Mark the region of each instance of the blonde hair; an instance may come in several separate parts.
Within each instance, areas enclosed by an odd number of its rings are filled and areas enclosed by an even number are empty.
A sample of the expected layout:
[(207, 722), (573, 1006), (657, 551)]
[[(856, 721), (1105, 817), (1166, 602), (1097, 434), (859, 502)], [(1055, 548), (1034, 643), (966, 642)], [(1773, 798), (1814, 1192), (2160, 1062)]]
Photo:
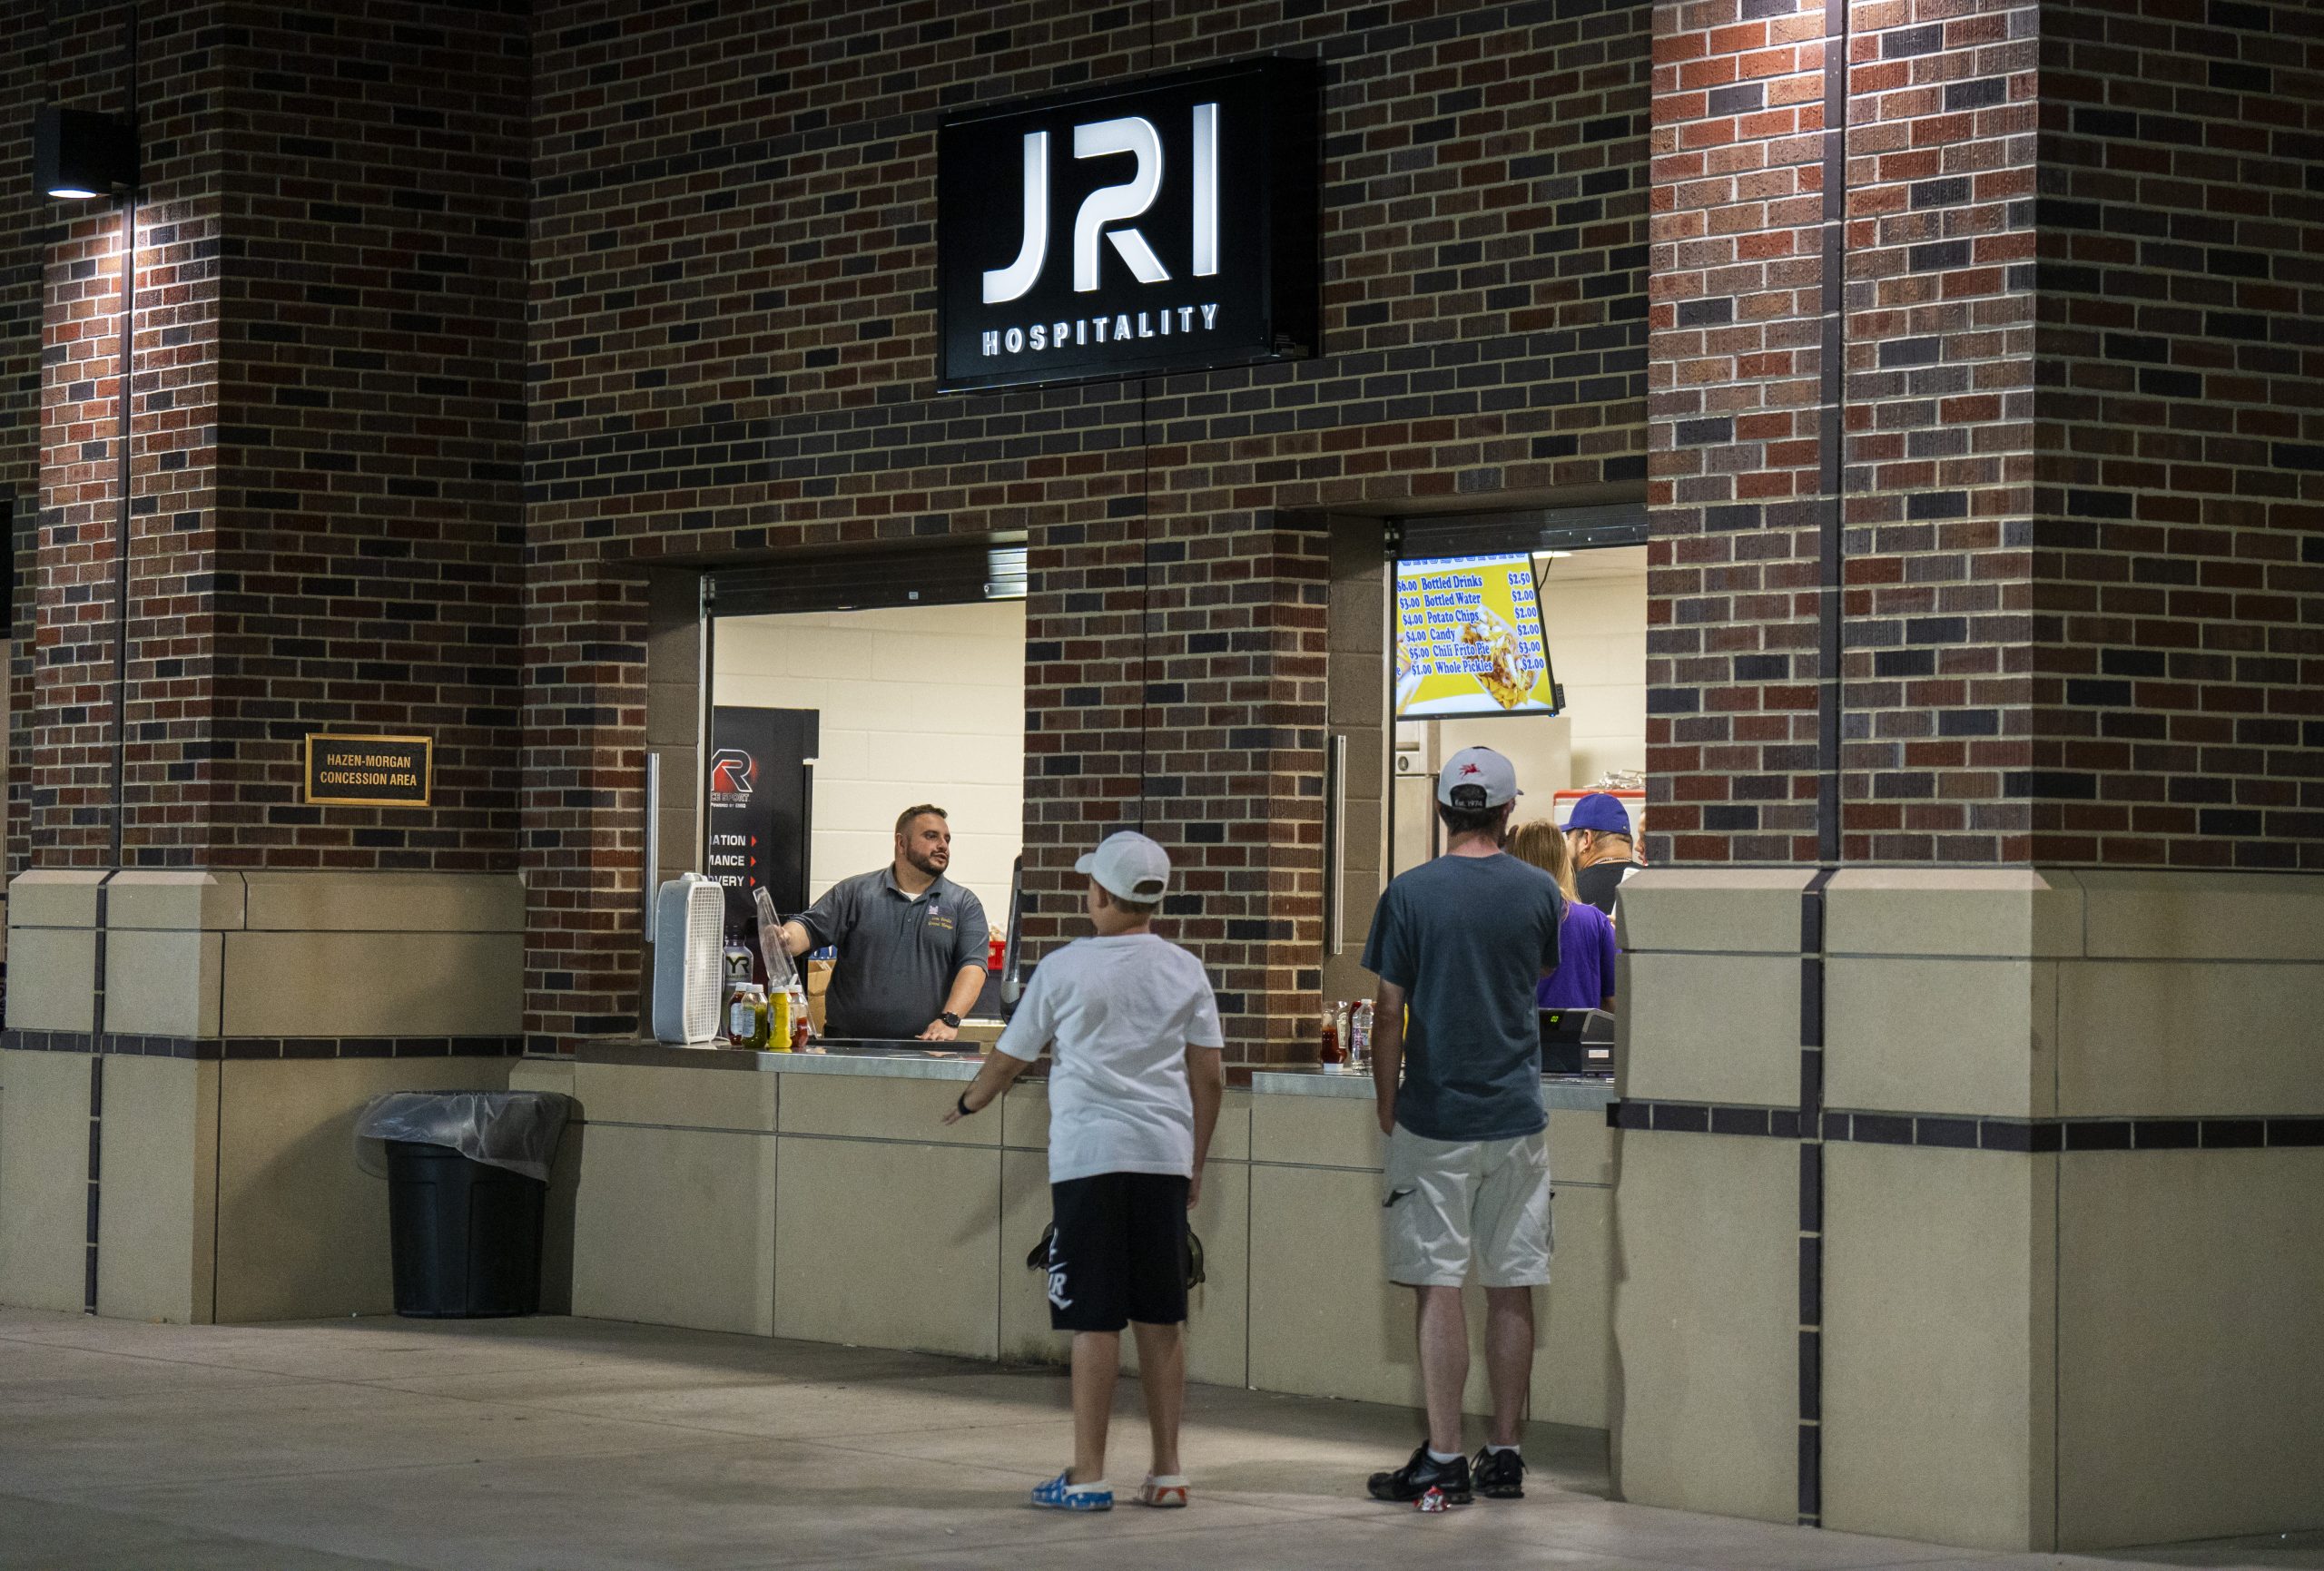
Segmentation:
[(1564, 835), (1550, 820), (1536, 820), (1517, 826), (1511, 833), (1506, 848), (1510, 853), (1548, 873), (1554, 879), (1570, 905), (1579, 900), (1571, 850)]

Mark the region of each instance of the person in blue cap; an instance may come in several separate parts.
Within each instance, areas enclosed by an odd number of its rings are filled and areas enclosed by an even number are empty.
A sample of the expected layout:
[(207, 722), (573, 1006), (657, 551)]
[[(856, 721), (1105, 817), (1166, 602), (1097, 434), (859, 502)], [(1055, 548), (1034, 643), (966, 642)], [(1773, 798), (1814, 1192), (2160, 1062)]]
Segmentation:
[(1617, 889), (1634, 869), (1632, 826), (1626, 809), (1619, 799), (1606, 792), (1592, 792), (1576, 801), (1568, 818), (1565, 831), (1574, 867), (1576, 885), (1581, 899), (1611, 917), (1614, 911)]

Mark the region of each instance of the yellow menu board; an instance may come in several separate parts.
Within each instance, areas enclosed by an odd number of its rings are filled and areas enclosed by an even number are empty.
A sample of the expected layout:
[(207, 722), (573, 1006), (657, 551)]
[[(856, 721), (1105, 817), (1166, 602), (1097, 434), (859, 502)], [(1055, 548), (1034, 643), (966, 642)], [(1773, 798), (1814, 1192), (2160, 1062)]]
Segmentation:
[(1401, 718), (1558, 712), (1531, 556), (1523, 553), (1402, 561), (1397, 564), (1394, 713)]

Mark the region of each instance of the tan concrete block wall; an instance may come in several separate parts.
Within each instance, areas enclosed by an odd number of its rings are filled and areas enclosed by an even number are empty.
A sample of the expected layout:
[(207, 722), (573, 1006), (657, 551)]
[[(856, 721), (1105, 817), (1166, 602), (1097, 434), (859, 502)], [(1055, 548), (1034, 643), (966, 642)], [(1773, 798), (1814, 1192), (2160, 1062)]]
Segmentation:
[[(759, 1305), (774, 1335), (1039, 1361), (1061, 1361), (1068, 1340), (1049, 1330), (1045, 1277), (1022, 1263), (1050, 1216), (1045, 1155), (1047, 1088), (1036, 1081), (1013, 1088), (994, 1116), (947, 1127), (935, 1121), (957, 1094), (959, 1082), (862, 1077), (802, 1069), (750, 1075), (710, 1069), (544, 1065), (526, 1060), (513, 1084), (577, 1091), (587, 1123), (567, 1136), (567, 1151), (586, 1152), (574, 1190), (570, 1278), (574, 1313), (764, 1333)], [(1369, 1101), (1229, 1092), (1193, 1225), (1205, 1241), (1208, 1281), (1190, 1298), (1188, 1369), (1196, 1380), (1413, 1404), (1418, 1401), (1410, 1293), (1385, 1282), (1378, 1254), (1378, 1137)], [(1605, 1424), (1609, 1229), (1602, 1117), (1568, 1114), (1551, 1127), (1575, 1148), (1571, 1178), (1560, 1179), (1558, 1279), (1537, 1309), (1543, 1353), (1534, 1417), (1595, 1427)], [(1481, 1361), (1466, 1399), (1472, 1412), (1490, 1407)], [(780, 1139), (763, 1134), (771, 1086)], [(1274, 1150), (1276, 1161), (1250, 1164), (1254, 1148)], [(606, 1122), (608, 1109), (639, 1122)]]
[(1384, 1141), (1378, 1129), (1374, 1104), (1363, 1099), (1293, 1095), (1254, 1095), (1251, 1103), (1251, 1159), (1267, 1164), (1345, 1168), (1378, 1173), (1384, 1159)]
[[(1537, 1343), (1531, 1386), (1531, 1414), (1534, 1419), (1602, 1430), (1610, 1428), (1612, 1380), (1612, 1194), (1608, 1188), (1584, 1186), (1559, 1177), (1554, 1195), (1552, 1226), (1554, 1243), (1551, 1287), (1536, 1300)], [(1472, 1410), (1490, 1411), (1489, 1393)]]
[(252, 871), (241, 874), (247, 889), (245, 927), (251, 931), (298, 933), (346, 932), (379, 933), (521, 933), (524, 927), (524, 886), (516, 875), (364, 872)]
[(222, 1065), (184, 1059), (111, 1056), (104, 1063), (105, 1149), (100, 1228), (98, 1313), (112, 1317), (179, 1324), (209, 1323), (214, 1317), (217, 1144)]
[[(996, 1144), (880, 1143), (788, 1135), (781, 1136), (774, 1238), (774, 1335), (996, 1359), (1000, 1350), (1000, 1259), (995, 1222), (1001, 1207), (1000, 1153)], [(897, 1089), (959, 1091), (952, 1084), (868, 1080), (860, 1084)]]
[(253, 931), (225, 934), (222, 1024), (227, 1036), (513, 1036), (522, 1031), (522, 934), (515, 931), (495, 933)]
[(108, 883), (108, 923), (113, 929), (220, 930), (246, 927), (247, 906), (244, 873), (207, 869), (127, 869), (117, 872)]
[(25, 901), (18, 899), (12, 907), (5, 1025), (11, 1029), (86, 1033), (94, 1028), (95, 933), (93, 928), (41, 928), (23, 924)]
[(0, 1305), (76, 1312), (85, 1306), (90, 1059), (80, 1054), (0, 1050)]
[(86, 869), (35, 869), (18, 874), (9, 884), (9, 919), (13, 927), (94, 928), (97, 891), (107, 877), (103, 871)]
[(1834, 954), (2024, 958), (2082, 954), (2086, 900), (2080, 875), (2070, 870), (1999, 868), (1843, 869), (1826, 885), (1827, 948)]
[[(2093, 957), (2063, 964), (2060, 980), (2059, 1113), (2069, 1116), (2142, 1115), (2324, 1114), (2324, 962), (2134, 959)], [(2305, 920), (2324, 928), (2324, 902), (2319, 902)]]
[[(772, 1134), (776, 1128), (777, 1076), (772, 1074), (738, 1071), (674, 1072), (660, 1068), (613, 1065), (578, 1064), (545, 1066), (564, 1071), (562, 1085), (539, 1084), (536, 1088), (564, 1090), (577, 1099), (576, 1115), (593, 1123), (617, 1123)], [(537, 1081), (546, 1071), (537, 1059), (522, 1065), (528, 1081)]]
[[(542, 1313), (571, 1314), (575, 1258), (575, 1232), (579, 1183), (586, 1155), (587, 1126), (576, 1107), (562, 1138), (551, 1171), (545, 1209), (542, 1273)], [(576, 1093), (576, 1064), (522, 1058), (510, 1065), (509, 1089), (547, 1092), (578, 1098)]]
[(2034, 959), (1834, 956), (1826, 964), (1826, 1102), (1832, 1107), (2034, 1118), (2056, 1114), (2059, 962)]
[[(12, 884), (11, 918), (17, 926), (8, 1022), (12, 1027), (168, 1037), (515, 1036), (520, 1028), (523, 889), (515, 877), (127, 869), (106, 885), (108, 1020), (93, 1018), (98, 872), (27, 872)], [(385, 1185), (355, 1169), (350, 1142), (354, 1113), (377, 1090), (496, 1087), (506, 1083), (507, 1059), (191, 1060), (114, 1055), (106, 1057), (105, 1189), (100, 1213), (99, 1311), (146, 1319), (237, 1321), (386, 1311), (389, 1306)], [(53, 1065), (15, 1075), (16, 1110), (42, 1136), (16, 1139), (14, 1217), (28, 1241), (21, 1253), (29, 1298), (81, 1304), (85, 1207), (87, 1056), (56, 1054)], [(56, 1130), (75, 1124), (73, 1163), (51, 1161)]]
[(2088, 1153), (2063, 1161), (2058, 1195), (2058, 1528), (2063, 1546), (2088, 1548), (2290, 1530), (2324, 1525), (2324, 1149)]
[(1807, 869), (1712, 869), (1675, 866), (1645, 869), (1631, 875), (1621, 886), (1616, 910), (1618, 936), (1624, 952), (1797, 954), (1800, 929), (1800, 896), (1812, 874)]
[[(113, 1016), (103, 1027), (126, 1034), (183, 1036), (512, 1036), (521, 1029), (524, 889), (515, 876), (127, 869), (106, 883)], [(103, 873), (33, 870), (11, 883), (12, 968), (7, 1026), (19, 1029), (93, 1032), (96, 904)]]
[(1620, 1136), (1613, 1206), (1611, 1425), (1615, 1482), (1621, 1497), (1636, 1503), (1785, 1522), (1796, 1517), (1797, 1152), (1792, 1142), (1701, 1134), (1625, 1133)]
[[(1069, 1356), (1069, 1335), (1050, 1330), (1046, 1272), (1026, 1268), (1023, 1262), (1050, 1220), (1051, 1207), (1045, 1154), (1038, 1150), (1004, 1149), (1001, 1154), (1000, 1204), (997, 1241), (1000, 1301), (998, 1336), (1000, 1358), (1011, 1362), (1064, 1364)], [(1003, 1112), (1029, 1090), (1037, 1093), (1042, 1088), (1019, 1085), (1003, 1097)]]
[(933, 1144), (997, 1147), (1001, 1142), (1002, 1118), (971, 1116), (949, 1124), (942, 1121), (964, 1088), (956, 1081), (901, 1079), (807, 1072), (781, 1075), (780, 1129), (786, 1134), (921, 1141)]
[(592, 1124), (580, 1133), (586, 1154), (577, 1182), (570, 1301), (575, 1314), (758, 1335), (774, 1334), (775, 1141), (773, 1135), (718, 1130), (675, 1130)]
[(2324, 925), (2316, 915), (2324, 908), (2324, 875), (2185, 871), (2082, 869), (2073, 875), (2083, 889), (2087, 912), (2084, 952), (2095, 957), (2324, 961)]
[[(1272, 1165), (1262, 1156), (1251, 1171), (1249, 1382), (1258, 1389), (1413, 1407), (1422, 1401), (1413, 1333), (1413, 1294), (1386, 1281), (1380, 1219), (1381, 1179), (1376, 1163), (1371, 1169)], [(1263, 1131), (1273, 1099), (1262, 1099), (1258, 1121)], [(1362, 1105), (1316, 1101), (1324, 1106), (1364, 1109)]]
[(1782, 1105), (1796, 1103), (1798, 1094), (1800, 965), (1797, 955), (1661, 953), (1624, 951), (1618, 961), (1617, 1076), (1621, 1095), (1628, 1099), (1699, 1101)]
[(362, 1172), (354, 1163), (353, 1131), (358, 1112), (371, 1097), (384, 1092), (504, 1088), (512, 1061), (503, 1058), (361, 1058), (328, 1060), (228, 1061), (219, 1066), (216, 1315), (221, 1323), (384, 1313), (392, 1311), (387, 1183)]
[(132, 1035), (213, 1038), (221, 1034), (225, 933), (195, 929), (132, 930), (116, 928), (107, 934), (107, 1030)]
[(1827, 1146), (1823, 1342), (1823, 1523), (1833, 1529), (2002, 1549), (2050, 1546), (2055, 1543), (2052, 1271), (2059, 1156), (1840, 1144)]
[[(2314, 1216), (2324, 1212), (2324, 1161), (2310, 1147), (2232, 1148), (2206, 1124), (2200, 1150), (2088, 1148), (2132, 1132), (2068, 1127), (2061, 1156), (1837, 1142), (1826, 1147), (1823, 1480), (1826, 1525), (1993, 1547), (2086, 1546), (2318, 1525), (2324, 1497), (2294, 1485), (2324, 1474), (2313, 1314)], [(1932, 868), (1846, 870), (1830, 881), (1826, 911), (1825, 1103), (1834, 1108), (2023, 1119), (2311, 1117), (2324, 1104), (2324, 879), (2309, 876)], [(1615, 1202), (1615, 1423), (1622, 1487), (1632, 1499), (1787, 1517), (1795, 1464), (1794, 1148), (1790, 1143), (1659, 1132), (1625, 1134)], [(1773, 1091), (1777, 1040), (1797, 1041), (1797, 996), (1745, 983), (1751, 930), (1766, 934), (1768, 965), (1794, 965), (1798, 897), (1779, 877), (1656, 869), (1624, 887), (1622, 920), (1631, 950), (1622, 1085), (1625, 1096), (1791, 1105), (1797, 1090)], [(1736, 1040), (1764, 1035), (1768, 1088), (1753, 1095), (1735, 1077)], [(1764, 1194), (1760, 1253), (1734, 1255), (1738, 1196)], [(1755, 1340), (1730, 1337), (1735, 1304), (1754, 1299)], [(2140, 1144), (2196, 1138), (2190, 1124), (2139, 1132)], [(2201, 1453), (2201, 1478), (2173, 1477), (2171, 1458)]]

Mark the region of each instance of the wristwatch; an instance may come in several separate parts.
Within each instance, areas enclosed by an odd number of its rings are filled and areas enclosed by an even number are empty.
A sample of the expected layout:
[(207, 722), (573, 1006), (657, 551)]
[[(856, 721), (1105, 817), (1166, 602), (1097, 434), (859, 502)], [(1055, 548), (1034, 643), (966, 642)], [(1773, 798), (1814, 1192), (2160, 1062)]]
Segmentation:
[(961, 1025), (961, 1016), (950, 1011), (943, 1011), (936, 1017), (946, 1026), (956, 1029)]

